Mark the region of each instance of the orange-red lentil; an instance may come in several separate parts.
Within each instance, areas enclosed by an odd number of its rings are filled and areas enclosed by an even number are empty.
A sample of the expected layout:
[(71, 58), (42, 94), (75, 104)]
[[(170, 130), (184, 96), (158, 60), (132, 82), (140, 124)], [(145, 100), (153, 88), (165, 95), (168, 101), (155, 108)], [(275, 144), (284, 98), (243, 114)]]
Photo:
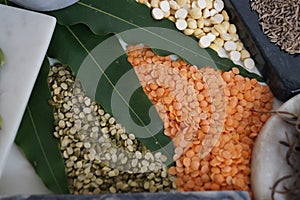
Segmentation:
[[(175, 150), (174, 159), (177, 165), (169, 168), (169, 174), (177, 176), (176, 183), (178, 191), (225, 190), (245, 190), (251, 193), (250, 184), (250, 166), (251, 152), (256, 136), (270, 115), (253, 112), (253, 110), (267, 111), (272, 109), (273, 96), (268, 87), (259, 84), (256, 79), (245, 78), (239, 74), (239, 70), (235, 68), (227, 72), (221, 72), (208, 67), (199, 69), (188, 64), (183, 60), (172, 61), (170, 56), (164, 57), (156, 55), (149, 49), (138, 46), (131, 46), (127, 48), (128, 60), (133, 66), (140, 80), (145, 92), (155, 106), (164, 122), (165, 134), (173, 139)], [(155, 75), (148, 80), (144, 78), (150, 75)]]

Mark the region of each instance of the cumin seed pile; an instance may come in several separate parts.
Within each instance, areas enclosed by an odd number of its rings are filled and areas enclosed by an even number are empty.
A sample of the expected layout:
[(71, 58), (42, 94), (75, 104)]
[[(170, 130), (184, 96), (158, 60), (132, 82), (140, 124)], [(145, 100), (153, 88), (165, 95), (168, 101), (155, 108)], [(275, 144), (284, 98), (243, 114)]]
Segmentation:
[(277, 45), (283, 50), (291, 54), (300, 53), (300, 0), (251, 0), (251, 8), (257, 12), (259, 16), (259, 21), (263, 31), (265, 35), (269, 37), (271, 42), (275, 43)]

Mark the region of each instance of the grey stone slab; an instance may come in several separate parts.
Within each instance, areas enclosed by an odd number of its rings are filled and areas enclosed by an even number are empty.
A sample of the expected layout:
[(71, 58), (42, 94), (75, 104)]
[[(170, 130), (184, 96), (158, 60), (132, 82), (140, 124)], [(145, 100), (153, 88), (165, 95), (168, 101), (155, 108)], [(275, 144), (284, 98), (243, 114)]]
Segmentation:
[(273, 93), (279, 100), (284, 101), (299, 93), (300, 93), (300, 54), (291, 55), (283, 51), (276, 45), (270, 42), (269, 38), (263, 33), (258, 20), (258, 15), (256, 11), (252, 11), (250, 7), (250, 0), (224, 0), (226, 10), (228, 11), (231, 21), (237, 25), (238, 34), (255, 61), (258, 69), (263, 76), (266, 82), (270, 87)]
[(91, 195), (29, 195), (7, 196), (1, 196), (0, 199), (3, 200), (184, 200), (242, 200), (250, 200), (249, 193), (244, 191), (207, 191), (203, 192), (179, 192), (157, 193), (137, 193), (115, 194)]

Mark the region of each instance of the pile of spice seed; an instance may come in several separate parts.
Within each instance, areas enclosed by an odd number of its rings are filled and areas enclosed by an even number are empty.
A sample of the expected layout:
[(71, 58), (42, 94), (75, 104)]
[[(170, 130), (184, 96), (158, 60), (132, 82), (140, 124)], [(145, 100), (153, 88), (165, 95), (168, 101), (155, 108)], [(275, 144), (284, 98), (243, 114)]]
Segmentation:
[(245, 49), (243, 44), (239, 39), (235, 25), (229, 22), (229, 17), (225, 9), (223, 0), (137, 0), (137, 2), (146, 4), (148, 7), (152, 8), (152, 15), (154, 19), (159, 20), (167, 18), (174, 22), (178, 30), (182, 30), (185, 35), (193, 35), (198, 38), (200, 47), (205, 48), (209, 47), (219, 53), (221, 46), (225, 49), (232, 61), (242, 61), (243, 66), (248, 69), (254, 68), (255, 64), (252, 58), (250, 58), (250, 53)]
[(280, 46), (282, 50), (292, 54), (300, 53), (300, 4), (299, 0), (287, 0), (283, 1), (263, 0), (252, 0), (251, 7), (255, 11), (259, 14), (259, 20), (263, 31), (270, 39), (270, 41)]
[[(128, 60), (133, 66), (140, 80), (145, 92), (156, 107), (163, 120), (165, 128), (165, 133), (173, 139), (174, 137), (175, 154), (174, 159), (177, 165), (169, 168), (169, 173), (176, 176), (176, 183), (178, 191), (230, 190), (245, 190), (251, 193), (250, 182), (250, 161), (253, 144), (260, 130), (271, 114), (255, 112), (253, 110), (268, 111), (272, 109), (272, 101), (273, 97), (268, 87), (258, 83), (256, 79), (251, 79), (240, 76), (237, 68), (233, 68), (231, 71), (223, 72), (218, 71), (220, 75), (225, 83), (225, 87), (206, 82), (203, 75), (207, 71), (214, 76), (211, 77), (216, 80), (216, 77), (213, 69), (207, 68), (197, 69), (182, 60), (173, 61), (170, 56), (164, 57), (155, 55), (150, 49), (135, 46), (127, 48)], [(193, 86), (196, 93), (198, 104), (189, 114), (198, 109), (200, 113), (199, 124), (197, 132), (193, 134), (188, 143), (182, 146), (180, 141), (175, 140), (178, 134), (184, 136), (178, 138), (185, 138), (187, 132), (181, 129), (183, 117), (183, 112), (178, 105), (182, 105), (189, 101), (190, 95), (187, 88)], [(177, 76), (186, 79), (188, 83), (193, 83), (181, 89), (185, 94), (182, 101), (177, 101), (178, 95), (172, 94), (172, 91), (168, 91), (168, 87), (172, 87), (172, 80), (179, 80)], [(161, 73), (157, 79), (157, 66), (170, 68), (164, 71), (174, 77), (166, 82), (162, 82), (159, 77), (167, 75)], [(221, 127), (221, 133), (215, 142), (209, 133), (216, 134), (218, 132), (213, 124), (219, 120), (224, 123)], [(203, 156), (202, 150), (206, 143), (213, 142), (213, 147)], [(212, 98), (210, 91), (216, 88), (222, 96), (224, 91), (223, 99), (218, 97)], [(225, 106), (225, 114), (223, 122), (222, 110)]]
[(130, 192), (145, 192), (170, 191), (175, 189), (176, 185), (173, 177), (168, 174), (167, 169), (163, 163), (167, 158), (159, 152), (153, 154), (142, 144), (138, 141), (132, 133), (128, 134), (122, 126), (109, 114), (105, 112), (101, 106), (93, 101), (85, 95), (81, 85), (72, 75), (70, 68), (62, 64), (54, 64), (49, 71), (48, 82), (51, 89), (52, 99), (48, 101), (54, 108), (55, 129), (54, 136), (60, 140), (60, 147), (65, 163), (66, 171), (69, 181), (69, 189), (72, 194), (92, 194), (107, 193)]

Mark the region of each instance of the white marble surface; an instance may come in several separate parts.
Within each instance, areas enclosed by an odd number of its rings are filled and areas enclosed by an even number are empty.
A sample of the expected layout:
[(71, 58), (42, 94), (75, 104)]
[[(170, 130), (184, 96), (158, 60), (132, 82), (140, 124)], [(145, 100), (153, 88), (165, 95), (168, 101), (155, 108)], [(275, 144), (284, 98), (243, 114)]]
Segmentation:
[(26, 194), (24, 195), (33, 194), (49, 194), (51, 193), (44, 185), (40, 178), (36, 174), (30, 163), (28, 162), (15, 144), (13, 144), (6, 162), (0, 182), (0, 195), (11, 195)]
[(48, 47), (56, 22), (55, 18), (45, 15), (7, 6), (0, 4), (0, 46), (5, 54), (7, 63), (0, 70), (0, 113), (3, 119), (3, 126), (0, 132), (0, 150), (1, 154), (0, 159), (0, 177), (8, 154), (13, 143), (26, 106), (29, 98), (41, 65)]

